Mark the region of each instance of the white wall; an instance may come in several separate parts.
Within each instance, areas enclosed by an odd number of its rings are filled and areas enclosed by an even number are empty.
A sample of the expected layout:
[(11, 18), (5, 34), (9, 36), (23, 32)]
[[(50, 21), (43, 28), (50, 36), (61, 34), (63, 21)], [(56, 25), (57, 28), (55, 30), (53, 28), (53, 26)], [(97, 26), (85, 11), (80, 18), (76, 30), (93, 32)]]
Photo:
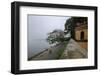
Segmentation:
[[(12, 76), (14, 75), (10, 73), (10, 57), (11, 53), (10, 55), (11, 51), (11, 38), (10, 40), (11, 36), (10, 38), (11, 34), (11, 14), (10, 16), (11, 12), (11, 5), (9, 4), (15, 0), (0, 0), (0, 76)], [(100, 12), (100, 0), (20, 0), (23, 1), (37, 2), (52, 3), (67, 4), (82, 5), (97, 6), (98, 6), (98, 8), (99, 14)], [(76, 75), (79, 76), (92, 76), (90, 75), (95, 76), (93, 75), (98, 76), (99, 76), (100, 73), (100, 68), (99, 69), (99, 70), (93, 70), (77, 71), (72, 71), (68, 72), (70, 71), (65, 72), (67, 71), (63, 72), (59, 72), (47, 73), (35, 74), (33, 75), (36, 76), (56, 76), (54, 75), (59, 76), (67, 76), (65, 75), (70, 76)], [(99, 55), (98, 57), (100, 58), (100, 48), (97, 50), (99, 51)], [(97, 41), (100, 42), (100, 33), (98, 37), (99, 40)], [(25, 76), (30, 76), (34, 74), (25, 74), (27, 75)], [(100, 20), (100, 14), (98, 16), (98, 20)], [(97, 60), (99, 60), (99, 65), (100, 63), (100, 59)], [(97, 25), (100, 25), (100, 21), (99, 24)], [(100, 28), (100, 26), (97, 27)], [(100, 31), (100, 30), (98, 31), (99, 33)], [(100, 43), (99, 44), (100, 46)], [(100, 67), (100, 64), (99, 66)]]

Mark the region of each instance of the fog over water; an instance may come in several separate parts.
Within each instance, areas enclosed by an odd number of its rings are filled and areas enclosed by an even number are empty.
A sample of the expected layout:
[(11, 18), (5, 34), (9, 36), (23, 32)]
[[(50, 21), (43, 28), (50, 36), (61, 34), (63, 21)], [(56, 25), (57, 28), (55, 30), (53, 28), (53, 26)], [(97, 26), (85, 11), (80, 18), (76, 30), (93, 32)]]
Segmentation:
[(46, 39), (48, 35), (47, 36), (48, 33), (54, 31), (52, 30), (59, 29), (64, 30), (64, 25), (66, 21), (69, 17), (57, 16), (50, 16), (36, 15), (28, 15), (28, 58), (31, 57), (47, 48), (51, 46), (49, 44), (46, 40)]

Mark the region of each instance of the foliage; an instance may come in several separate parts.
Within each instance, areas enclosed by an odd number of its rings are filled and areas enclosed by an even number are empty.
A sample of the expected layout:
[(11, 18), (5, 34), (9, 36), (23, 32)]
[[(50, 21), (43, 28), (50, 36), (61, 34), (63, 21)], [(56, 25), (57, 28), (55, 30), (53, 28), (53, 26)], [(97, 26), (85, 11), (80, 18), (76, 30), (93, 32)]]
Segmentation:
[(65, 26), (65, 30), (67, 30), (71, 32), (72, 39), (74, 36), (74, 30), (76, 26), (77, 23), (84, 23), (84, 21), (87, 25), (87, 17), (72, 17), (67, 20), (66, 21)]
[(82, 23), (86, 22), (87, 25), (87, 17), (72, 17), (68, 19), (65, 24), (65, 30), (70, 30), (77, 25), (75, 24), (77, 23)]
[(73, 38), (75, 34), (73, 33), (75, 33), (74, 30), (76, 26), (76, 23), (84, 23), (84, 21), (87, 25), (87, 17), (72, 17), (68, 19), (67, 18), (65, 25), (65, 29), (63, 29), (68, 31), (66, 32), (62, 31), (62, 30), (56, 29), (49, 33), (48, 36), (47, 41), (50, 43), (48, 44), (61, 43), (68, 40), (70, 38), (65, 38), (64, 36), (71, 32), (71, 37)]
[(65, 41), (64, 36), (64, 32), (61, 30), (57, 30), (59, 29), (55, 30), (52, 32), (48, 34), (48, 36), (47, 40), (49, 43), (50, 44), (56, 43), (60, 43), (64, 41)]
[(57, 59), (61, 59), (60, 58), (66, 48), (66, 44), (67, 46), (68, 42), (63, 42), (63, 47), (59, 49), (58, 53), (56, 54), (58, 55), (57, 58)]

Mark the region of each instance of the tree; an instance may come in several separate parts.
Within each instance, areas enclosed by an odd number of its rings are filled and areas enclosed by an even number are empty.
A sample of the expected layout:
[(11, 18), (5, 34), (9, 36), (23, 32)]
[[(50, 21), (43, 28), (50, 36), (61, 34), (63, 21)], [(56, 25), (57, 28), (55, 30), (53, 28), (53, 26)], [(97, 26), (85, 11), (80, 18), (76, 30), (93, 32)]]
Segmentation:
[(66, 21), (65, 26), (65, 30), (68, 30), (68, 33), (70, 30), (71, 34), (71, 37), (74, 38), (75, 36), (74, 37), (75, 34), (74, 29), (75, 31), (75, 27), (78, 26), (75, 24), (80, 23), (85, 24), (83, 23), (87, 24), (87, 17), (72, 17), (67, 20)]
[(57, 29), (53, 31), (48, 34), (48, 36), (47, 40), (49, 43), (50, 44), (56, 43), (60, 43), (64, 41), (64, 31)]

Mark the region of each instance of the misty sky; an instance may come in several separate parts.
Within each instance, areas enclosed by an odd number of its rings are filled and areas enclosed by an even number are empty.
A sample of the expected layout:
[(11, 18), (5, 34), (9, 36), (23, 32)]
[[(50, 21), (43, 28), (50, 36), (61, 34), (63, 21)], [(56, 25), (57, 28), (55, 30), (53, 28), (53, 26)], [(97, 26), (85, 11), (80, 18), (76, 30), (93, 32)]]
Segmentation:
[(28, 31), (29, 41), (36, 39), (46, 39), (47, 38), (47, 34), (50, 32), (51, 32), (56, 29), (59, 29), (64, 30), (64, 25), (66, 21), (69, 17), (59, 16), (50, 16), (36, 15), (28, 15)]
[(50, 46), (48, 42), (46, 42), (46, 38), (49, 36), (47, 34), (51, 32), (56, 29), (59, 29), (64, 30), (64, 25), (66, 21), (69, 17), (55, 16), (44, 16), (40, 15), (42, 16), (36, 15), (28, 15), (28, 58), (29, 58), (38, 53), (42, 51), (44, 50), (42, 49), (48, 48)]

